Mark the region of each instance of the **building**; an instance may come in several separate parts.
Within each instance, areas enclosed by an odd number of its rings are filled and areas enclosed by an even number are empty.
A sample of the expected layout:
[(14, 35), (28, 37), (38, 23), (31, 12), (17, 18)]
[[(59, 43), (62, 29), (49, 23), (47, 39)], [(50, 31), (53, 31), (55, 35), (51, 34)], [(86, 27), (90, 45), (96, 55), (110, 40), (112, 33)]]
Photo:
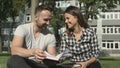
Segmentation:
[(67, 0), (65, 1), (56, 1), (56, 8), (62, 8), (60, 9), (65, 10), (65, 8), (71, 5), (79, 7), (79, 1), (75, 0)]
[[(101, 47), (101, 49), (110, 55), (115, 56), (113, 55), (117, 56), (115, 55), (120, 55), (120, 12), (101, 12), (100, 14), (102, 15), (101, 22), (99, 22), (95, 20), (88, 24), (92, 25), (91, 26), (91, 28), (93, 28), (97, 34), (101, 34), (97, 36), (101, 36), (101, 39), (98, 39), (98, 41), (101, 41), (101, 44), (99, 44)], [(97, 24), (100, 23), (100, 25)], [(100, 27), (101, 25), (101, 29)], [(97, 30), (98, 28), (98, 32)]]

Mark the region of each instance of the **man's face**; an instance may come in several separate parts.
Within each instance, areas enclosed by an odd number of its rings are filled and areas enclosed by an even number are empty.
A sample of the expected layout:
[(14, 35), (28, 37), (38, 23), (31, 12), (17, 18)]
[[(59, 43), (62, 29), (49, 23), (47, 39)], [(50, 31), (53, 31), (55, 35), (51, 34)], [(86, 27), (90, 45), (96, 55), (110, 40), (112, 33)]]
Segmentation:
[(44, 11), (39, 12), (35, 15), (35, 19), (37, 27), (41, 29), (46, 29), (46, 27), (50, 24), (51, 16), (52, 16), (50, 11), (46, 10), (42, 10)]

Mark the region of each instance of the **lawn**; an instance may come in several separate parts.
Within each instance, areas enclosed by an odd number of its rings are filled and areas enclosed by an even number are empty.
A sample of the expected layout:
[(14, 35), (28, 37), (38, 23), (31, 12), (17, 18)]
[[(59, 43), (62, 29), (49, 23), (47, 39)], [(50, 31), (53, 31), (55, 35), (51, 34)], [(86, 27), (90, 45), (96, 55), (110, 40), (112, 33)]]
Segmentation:
[(8, 58), (8, 56), (0, 56), (0, 68), (8, 68), (6, 66), (6, 62)]
[[(120, 57), (101, 57), (100, 60), (100, 62), (102, 66), (102, 68), (120, 68)], [(0, 68), (6, 68), (6, 62), (9, 57), (10, 56), (3, 55), (5, 56), (1, 56), (0, 54)]]
[(102, 66), (102, 68), (120, 68), (120, 57), (102, 57), (101, 59), (100, 57), (100, 62)]

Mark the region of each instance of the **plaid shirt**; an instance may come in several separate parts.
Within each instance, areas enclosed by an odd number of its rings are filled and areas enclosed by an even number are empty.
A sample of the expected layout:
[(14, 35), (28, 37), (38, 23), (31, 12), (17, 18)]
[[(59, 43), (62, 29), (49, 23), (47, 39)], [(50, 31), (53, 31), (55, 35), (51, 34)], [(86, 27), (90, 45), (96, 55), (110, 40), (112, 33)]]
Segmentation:
[(83, 28), (83, 33), (80, 40), (78, 41), (75, 40), (75, 36), (73, 33), (72, 36), (68, 37), (66, 32), (62, 34), (61, 42), (60, 51), (61, 52), (63, 52), (67, 49), (69, 49), (72, 54), (71, 62), (72, 60), (72, 62), (81, 61), (86, 61), (92, 58), (92, 57), (96, 57), (97, 59), (99, 51), (97, 37), (95, 33), (92, 29), (88, 28), (84, 29), (86, 28)]

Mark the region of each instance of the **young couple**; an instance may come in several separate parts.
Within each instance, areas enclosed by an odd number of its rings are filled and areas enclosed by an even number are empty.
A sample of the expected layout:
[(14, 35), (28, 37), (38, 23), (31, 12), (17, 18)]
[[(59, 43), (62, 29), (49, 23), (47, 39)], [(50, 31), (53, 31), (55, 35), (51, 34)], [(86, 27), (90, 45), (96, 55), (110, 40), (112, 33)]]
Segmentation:
[[(7, 68), (70, 68), (74, 67), (72, 65), (68, 67), (54, 65), (53, 67), (44, 64), (41, 62), (45, 60), (46, 54), (43, 52), (46, 51), (51, 54), (51, 55), (56, 56), (56, 42), (54, 34), (53, 34), (49, 31), (47, 27), (50, 23), (51, 18), (52, 16), (50, 8), (46, 5), (40, 5), (36, 7), (34, 15), (34, 22), (21, 25), (17, 27), (15, 33), (14, 32), (14, 37), (10, 46), (11, 48), (11, 56), (8, 60), (7, 64)], [(97, 38), (95, 32), (91, 29), (90, 29), (88, 24), (83, 16), (80, 11), (80, 9), (74, 6), (68, 6), (64, 12), (65, 23), (66, 25), (66, 30), (62, 35), (61, 39), (61, 43), (60, 48), (59, 47), (60, 52), (64, 52), (67, 49), (69, 49), (72, 55), (72, 56), (70, 59), (70, 61), (75, 63), (76, 64), (81, 65), (81, 68), (101, 68), (100, 64), (98, 60), (99, 52), (99, 48)]]

